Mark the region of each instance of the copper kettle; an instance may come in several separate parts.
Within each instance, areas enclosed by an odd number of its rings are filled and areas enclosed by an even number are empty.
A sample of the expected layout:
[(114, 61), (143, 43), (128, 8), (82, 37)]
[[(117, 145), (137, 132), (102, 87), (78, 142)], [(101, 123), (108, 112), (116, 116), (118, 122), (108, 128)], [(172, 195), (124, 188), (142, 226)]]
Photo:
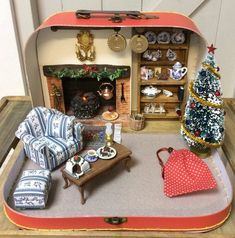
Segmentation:
[(111, 83), (105, 82), (106, 83), (102, 83), (99, 88), (99, 91), (97, 91), (98, 94), (106, 100), (108, 100), (112, 98), (113, 96), (113, 90), (114, 88), (112, 84)]

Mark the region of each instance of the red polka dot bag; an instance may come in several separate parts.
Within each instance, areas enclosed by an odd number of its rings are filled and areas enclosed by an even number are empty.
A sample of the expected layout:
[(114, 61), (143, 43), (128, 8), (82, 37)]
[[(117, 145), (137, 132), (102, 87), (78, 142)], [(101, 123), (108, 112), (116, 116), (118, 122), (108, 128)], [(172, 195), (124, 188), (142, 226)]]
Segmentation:
[[(198, 191), (205, 190), (214, 189), (217, 185), (215, 180), (211, 172), (205, 162), (189, 150), (185, 149), (175, 150), (171, 148), (162, 148), (157, 151), (157, 157), (162, 168), (162, 176), (164, 180), (164, 192), (166, 196), (171, 197), (177, 196)], [(170, 155), (165, 165), (159, 155), (161, 151), (166, 151), (170, 153)]]

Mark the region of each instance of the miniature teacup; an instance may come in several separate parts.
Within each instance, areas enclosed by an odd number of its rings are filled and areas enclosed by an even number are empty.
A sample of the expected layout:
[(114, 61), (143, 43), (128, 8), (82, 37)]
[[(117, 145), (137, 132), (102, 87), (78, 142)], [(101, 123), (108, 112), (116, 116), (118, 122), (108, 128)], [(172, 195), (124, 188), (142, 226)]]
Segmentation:
[(97, 160), (98, 159), (97, 152), (95, 150), (91, 149), (92, 150), (88, 150), (87, 153), (86, 157), (84, 158), (89, 162), (93, 162)]

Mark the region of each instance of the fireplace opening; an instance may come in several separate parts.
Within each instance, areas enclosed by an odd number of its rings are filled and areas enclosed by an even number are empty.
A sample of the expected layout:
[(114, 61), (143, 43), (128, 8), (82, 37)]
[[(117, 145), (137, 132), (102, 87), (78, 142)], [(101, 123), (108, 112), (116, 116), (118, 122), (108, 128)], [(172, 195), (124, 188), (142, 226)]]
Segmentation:
[(101, 124), (108, 120), (117, 120), (122, 123), (128, 122), (128, 115), (130, 114), (131, 106), (131, 90), (130, 67), (123, 65), (100, 65), (47, 65), (43, 66), (43, 72), (46, 77), (49, 97), (49, 106), (58, 110), (68, 115), (75, 115), (82, 122), (94, 124)]
[[(97, 115), (101, 115), (105, 111), (109, 110), (116, 111), (116, 86), (115, 81), (111, 81), (108, 79), (103, 79), (99, 81), (93, 78), (85, 78), (87, 77), (76, 79), (70, 78), (62, 78), (62, 85), (64, 93), (64, 98), (65, 108), (66, 114), (70, 115), (74, 115), (78, 118), (84, 119), (88, 118), (92, 118)], [(105, 97), (108, 91), (110, 97)]]

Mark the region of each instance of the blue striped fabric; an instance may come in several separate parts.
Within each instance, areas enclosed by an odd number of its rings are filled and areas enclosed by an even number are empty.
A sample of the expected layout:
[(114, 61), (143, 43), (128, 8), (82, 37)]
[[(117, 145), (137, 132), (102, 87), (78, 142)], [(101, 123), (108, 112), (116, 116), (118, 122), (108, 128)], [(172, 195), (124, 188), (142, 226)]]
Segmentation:
[(46, 126), (45, 136), (49, 136), (57, 138), (62, 138), (66, 140), (73, 140), (73, 129), (74, 121), (75, 117), (71, 116), (61, 115), (55, 114), (51, 114), (48, 118)]
[(48, 170), (25, 170), (22, 175), (13, 194), (16, 209), (17, 208), (22, 208), (20, 209), (31, 208), (44, 208), (46, 205), (47, 200), (49, 191), (51, 186), (51, 178), (50, 171)]
[(73, 116), (68, 116), (54, 109), (50, 109), (43, 107), (36, 107), (31, 110), (24, 121), (19, 125), (18, 129), (15, 134), (18, 138), (22, 140), (24, 144), (24, 149), (27, 157), (36, 163), (42, 168), (52, 170), (63, 162), (71, 157), (83, 148), (83, 130), (84, 126), (80, 123), (74, 123), (75, 117)]

